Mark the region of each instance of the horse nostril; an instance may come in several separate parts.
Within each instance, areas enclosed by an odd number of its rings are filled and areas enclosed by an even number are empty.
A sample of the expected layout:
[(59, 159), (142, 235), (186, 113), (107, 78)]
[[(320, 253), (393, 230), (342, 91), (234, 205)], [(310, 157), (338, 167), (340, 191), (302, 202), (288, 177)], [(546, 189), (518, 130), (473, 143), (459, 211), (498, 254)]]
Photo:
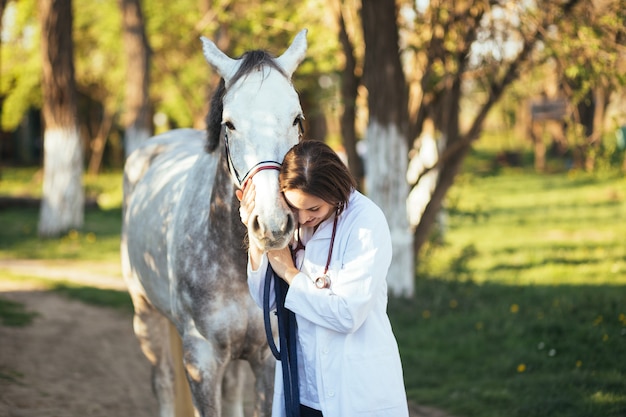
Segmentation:
[(252, 218), (251, 228), (253, 232), (257, 233), (260, 231), (261, 227), (258, 216), (254, 216), (253, 220)]
[(289, 231), (293, 230), (294, 226), (294, 217), (292, 214), (288, 214), (287, 216), (287, 220), (284, 224), (284, 226), (281, 231), (284, 233), (286, 233)]

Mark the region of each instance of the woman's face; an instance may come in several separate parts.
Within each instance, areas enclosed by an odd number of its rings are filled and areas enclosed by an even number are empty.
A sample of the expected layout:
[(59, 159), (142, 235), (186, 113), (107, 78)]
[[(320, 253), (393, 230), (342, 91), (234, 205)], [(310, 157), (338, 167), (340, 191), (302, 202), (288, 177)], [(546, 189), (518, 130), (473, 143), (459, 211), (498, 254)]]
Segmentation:
[(304, 227), (313, 227), (317, 226), (332, 215), (335, 207), (322, 199), (297, 189), (283, 191), (284, 196), (288, 204), (297, 216), (300, 225)]

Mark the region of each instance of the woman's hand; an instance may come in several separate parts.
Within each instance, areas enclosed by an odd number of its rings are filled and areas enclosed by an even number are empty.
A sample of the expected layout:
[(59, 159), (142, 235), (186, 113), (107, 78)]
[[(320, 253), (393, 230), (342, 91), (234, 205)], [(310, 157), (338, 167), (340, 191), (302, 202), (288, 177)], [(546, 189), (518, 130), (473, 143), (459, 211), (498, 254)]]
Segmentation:
[(268, 251), (268, 259), (275, 273), (290, 285), (293, 279), (300, 271), (295, 267), (289, 247), (285, 247), (285, 248), (277, 250)]
[(255, 196), (256, 194), (255, 187), (252, 181), (248, 181), (244, 186), (242, 190), (235, 190), (236, 196), (240, 202), (240, 209), (239, 207), (240, 218), (242, 222), (246, 227), (249, 220), (251, 214), (254, 209), (255, 203)]
[[(240, 209), (239, 207), (240, 218), (242, 222), (246, 227), (253, 209), (254, 209), (255, 187), (251, 180), (248, 183), (244, 184), (243, 190), (236, 190), (235, 193), (240, 202)], [(251, 245), (249, 248), (249, 258), (252, 269), (258, 269), (262, 260), (263, 251), (255, 245)]]

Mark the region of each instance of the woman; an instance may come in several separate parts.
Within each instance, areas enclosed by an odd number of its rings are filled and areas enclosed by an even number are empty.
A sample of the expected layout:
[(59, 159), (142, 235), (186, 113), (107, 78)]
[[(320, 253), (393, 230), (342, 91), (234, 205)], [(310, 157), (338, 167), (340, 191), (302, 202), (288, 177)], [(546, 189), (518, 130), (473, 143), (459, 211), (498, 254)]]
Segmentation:
[[(304, 141), (295, 146), (286, 154), (279, 176), (280, 186), (286, 201), (298, 219), (299, 225), (290, 248), (264, 253), (257, 247), (249, 247), (248, 282), (251, 293), (257, 304), (262, 305), (264, 276), (269, 262), (277, 275), (289, 284), (284, 306), (295, 313), (298, 332), (297, 351), (301, 416), (348, 417), (366, 416), (389, 417), (407, 417), (408, 411), (399, 352), (387, 314), (387, 292), (386, 275), (393, 255), (389, 229), (383, 213), (373, 202), (357, 191), (355, 181), (344, 164), (330, 147), (319, 141)], [(284, 416), (281, 369), (277, 364), (273, 416)], [(243, 192), (241, 211), (244, 224), (253, 208), (254, 188), (252, 184)]]

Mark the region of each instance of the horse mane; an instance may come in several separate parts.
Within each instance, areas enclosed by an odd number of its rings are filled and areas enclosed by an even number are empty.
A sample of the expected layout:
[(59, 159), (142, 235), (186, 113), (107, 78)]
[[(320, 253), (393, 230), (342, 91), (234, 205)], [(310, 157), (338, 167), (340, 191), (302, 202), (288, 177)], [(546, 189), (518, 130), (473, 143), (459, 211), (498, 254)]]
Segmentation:
[[(210, 103), (210, 110), (206, 117), (207, 133), (207, 140), (205, 148), (208, 153), (211, 153), (217, 149), (219, 142), (222, 130), (223, 99), (226, 92), (225, 78), (221, 78), (219, 84), (212, 97)], [(263, 50), (254, 50), (244, 53), (239, 59), (242, 61), (237, 71), (230, 81), (230, 85), (234, 85), (237, 81), (257, 68), (265, 65), (280, 72), (288, 79), (291, 77), (277, 64), (274, 56)]]

